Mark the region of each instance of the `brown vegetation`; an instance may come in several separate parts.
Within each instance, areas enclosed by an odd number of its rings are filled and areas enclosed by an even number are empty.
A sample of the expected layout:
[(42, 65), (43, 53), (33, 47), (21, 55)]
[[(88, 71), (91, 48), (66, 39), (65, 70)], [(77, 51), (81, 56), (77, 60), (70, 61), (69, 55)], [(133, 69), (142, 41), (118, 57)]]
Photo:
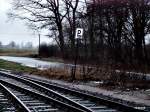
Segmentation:
[[(74, 81), (97, 81), (104, 82), (99, 84), (99, 87), (111, 88), (115, 88), (128, 89), (126, 88), (133, 89), (145, 89), (150, 88), (150, 84), (149, 86), (150, 81), (146, 80), (146, 75), (144, 74), (140, 74), (140, 75), (136, 73), (128, 73), (124, 71), (115, 71), (110, 68), (101, 68), (103, 67), (97, 68), (86, 68), (78, 67), (76, 73), (76, 80)], [(66, 67), (64, 68), (51, 68), (47, 70), (40, 70), (31, 72), (30, 74), (38, 75), (44, 77), (46, 77), (50, 79), (56, 79), (70, 81), (71, 79), (71, 69), (70, 69)]]
[[(119, 88), (126, 89), (126, 88), (135, 89), (137, 88), (142, 89), (150, 88), (150, 81), (146, 80), (146, 75), (141, 73), (136, 73), (132, 72), (128, 73), (124, 70), (114, 70), (114, 68), (110, 66), (99, 66), (95, 67), (83, 66), (77, 66), (75, 81), (97, 81), (103, 82), (99, 84), (99, 87), (115, 88)], [(36, 75), (44, 77), (51, 79), (57, 79), (62, 80), (71, 81), (72, 77), (71, 72), (71, 68), (69, 67), (55, 68), (51, 68), (44, 70), (40, 70), (32, 68), (22, 66), (22, 65), (16, 63), (4, 61), (5, 60), (0, 60), (0, 68), (11, 70), (15, 73), (27, 73), (31, 75)]]
[(16, 49), (0, 49), (0, 56), (31, 56), (37, 54), (37, 51), (35, 50), (30, 50)]

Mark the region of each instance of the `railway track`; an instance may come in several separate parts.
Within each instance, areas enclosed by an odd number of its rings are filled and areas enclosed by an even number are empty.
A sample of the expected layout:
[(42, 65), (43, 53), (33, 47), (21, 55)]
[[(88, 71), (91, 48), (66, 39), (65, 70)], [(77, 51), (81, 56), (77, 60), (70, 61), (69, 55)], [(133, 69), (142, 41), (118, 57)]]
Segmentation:
[[(1, 97), (0, 102), (3, 108), (2, 109), (0, 112), (84, 112), (84, 111), (69, 105), (53, 99), (49, 97), (39, 93), (33, 89), (29, 88), (26, 88), (25, 85), (21, 84), (21, 82), (16, 83), (15, 81), (10, 81), (11, 79), (5, 77), (1, 77), (0, 84), (0, 89), (3, 93), (0, 94)], [(6, 99), (6, 97), (5, 98), (4, 94), (8, 94), (6, 96), (9, 97), (10, 100)], [(9, 106), (8, 103), (8, 102), (11, 102)], [(21, 86), (16, 86), (19, 84)], [(13, 105), (14, 103), (14, 107)]]
[(22, 111), (23, 112), (29, 112), (28, 108), (12, 93), (9, 89), (2, 84), (0, 84), (0, 112), (18, 112)]
[[(61, 93), (70, 97), (74, 99), (74, 98), (77, 99), (77, 98), (81, 100), (77, 100), (80, 101), (85, 101), (83, 100), (88, 99), (90, 100), (91, 98), (91, 101), (102, 104), (107, 106), (110, 107), (120, 110), (124, 112), (150, 112), (149, 107), (147, 107), (149, 109), (146, 109), (146, 107), (142, 107), (142, 105), (140, 108), (140, 105), (138, 110), (137, 107), (131, 107), (127, 105), (125, 105), (115, 102), (107, 100), (106, 100), (102, 98), (97, 97), (90, 94), (84, 93), (74, 90), (63, 87), (49, 82), (49, 81), (44, 80), (40, 80), (36, 78), (24, 76), (27, 79), (35, 82), (44, 86), (52, 89)], [(141, 107), (142, 110), (140, 110)]]
[[(46, 97), (55, 99), (57, 102), (58, 100), (65, 103), (70, 108), (72, 107), (76, 109), (77, 111), (77, 112), (81, 111), (90, 112), (128, 112), (149, 112), (145, 110), (139, 110), (132, 107), (131, 107), (114, 102), (106, 100), (90, 95), (86, 94), (76, 91), (72, 90), (59, 86), (54, 85), (47, 82), (41, 81), (42, 80), (33, 79), (26, 77), (19, 77), (5, 72), (1, 72), (0, 74), (1, 79), (0, 82), (8, 86), (15, 86), (15, 88), (21, 88), (22, 92), (26, 90), (29, 91), (26, 93), (34, 92)], [(11, 92), (12, 91), (14, 90), (10, 88)], [(31, 101), (34, 101), (34, 99), (31, 99)], [(16, 84), (20, 86), (19, 87), (17, 86), (16, 85)], [(15, 92), (16, 94), (17, 97), (17, 92)], [(24, 104), (27, 105), (28, 107), (28, 104)], [(30, 107), (27, 108), (31, 109)], [(20, 98), (19, 95), (18, 97)], [(69, 112), (71, 112), (70, 110)], [(26, 99), (26, 96), (25, 97)], [(40, 105), (40, 102), (39, 103)], [(31, 106), (32, 108), (32, 105)], [(56, 109), (57, 111), (57, 108)]]
[[(18, 112), (85, 112), (77, 108), (70, 106), (66, 104), (53, 99), (45, 96), (29, 89), (26, 89), (22, 87), (17, 86), (14, 84), (1, 80), (0, 79), (0, 83), (4, 85), (5, 85), (6, 88), (14, 94), (14, 95), (26, 109), (25, 111), (21, 108)], [(15, 105), (19, 103), (17, 102), (16, 102)], [(1, 112), (8, 112), (4, 110), (4, 111)], [(12, 112), (11, 110), (10, 112)]]
[[(0, 112), (3, 111), (8, 111), (9, 112), (10, 111), (15, 112), (16, 108), (15, 107), (12, 103), (10, 103), (9, 99), (5, 96), (3, 91), (5, 90), (0, 89)], [(1, 87), (2, 89), (2, 84)]]
[[(32, 82), (25, 79), (23, 79), (10, 75), (7, 74), (7, 76), (2, 76), (1, 74), (0, 78), (0, 82), (5, 83), (3, 84), (12, 85), (16, 87), (13, 88), (18, 88), (25, 89), (29, 91), (35, 92), (36, 93), (40, 93), (41, 95), (49, 97), (50, 96), (52, 98), (58, 100), (56, 101), (61, 101), (66, 103), (67, 104), (74, 106), (75, 105), (78, 109), (79, 107), (79, 111), (81, 109), (87, 112), (91, 112), (91, 110), (88, 110), (90, 109), (84, 107), (84, 106), (78, 104), (63, 96), (62, 95), (55, 92), (51, 90), (37, 84)], [(19, 85), (17, 86), (15, 85)]]

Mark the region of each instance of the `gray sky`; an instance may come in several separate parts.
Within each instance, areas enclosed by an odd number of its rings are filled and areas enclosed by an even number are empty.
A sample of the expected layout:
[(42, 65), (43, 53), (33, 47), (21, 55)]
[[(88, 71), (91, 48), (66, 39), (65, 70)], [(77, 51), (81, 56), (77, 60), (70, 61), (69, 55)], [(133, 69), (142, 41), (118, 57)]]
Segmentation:
[[(38, 35), (32, 35), (34, 34), (33, 31), (29, 30), (23, 21), (7, 21), (9, 20), (7, 16), (7, 13), (10, 8), (11, 8), (11, 4), (12, 0), (0, 0), (0, 41), (4, 44), (6, 45), (7, 44), (11, 41), (15, 41), (18, 44), (29, 42), (32, 42), (34, 46), (37, 46), (38, 44)], [(46, 38), (48, 37), (43, 36), (42, 37), (41, 41), (44, 42), (50, 42), (50, 39)]]

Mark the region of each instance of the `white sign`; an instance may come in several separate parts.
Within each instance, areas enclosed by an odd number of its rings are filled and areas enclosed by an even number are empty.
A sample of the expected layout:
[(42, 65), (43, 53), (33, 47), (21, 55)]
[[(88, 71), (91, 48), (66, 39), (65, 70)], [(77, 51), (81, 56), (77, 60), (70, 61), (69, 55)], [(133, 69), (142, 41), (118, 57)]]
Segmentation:
[(77, 28), (76, 30), (76, 34), (75, 38), (78, 39), (82, 39), (83, 33), (83, 29), (81, 28)]

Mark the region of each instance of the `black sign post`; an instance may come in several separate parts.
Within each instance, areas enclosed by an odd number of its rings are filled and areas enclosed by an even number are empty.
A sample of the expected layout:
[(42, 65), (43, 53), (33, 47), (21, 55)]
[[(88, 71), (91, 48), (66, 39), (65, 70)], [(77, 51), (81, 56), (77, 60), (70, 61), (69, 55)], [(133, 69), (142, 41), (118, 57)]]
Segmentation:
[(74, 60), (74, 64), (72, 68), (72, 72), (71, 70), (72, 74), (72, 82), (74, 80), (76, 75), (77, 63), (79, 55), (79, 46), (80, 40), (82, 40), (83, 33), (83, 29), (81, 28), (77, 28), (76, 31), (75, 41), (76, 39), (75, 43), (76, 41), (75, 46)]

